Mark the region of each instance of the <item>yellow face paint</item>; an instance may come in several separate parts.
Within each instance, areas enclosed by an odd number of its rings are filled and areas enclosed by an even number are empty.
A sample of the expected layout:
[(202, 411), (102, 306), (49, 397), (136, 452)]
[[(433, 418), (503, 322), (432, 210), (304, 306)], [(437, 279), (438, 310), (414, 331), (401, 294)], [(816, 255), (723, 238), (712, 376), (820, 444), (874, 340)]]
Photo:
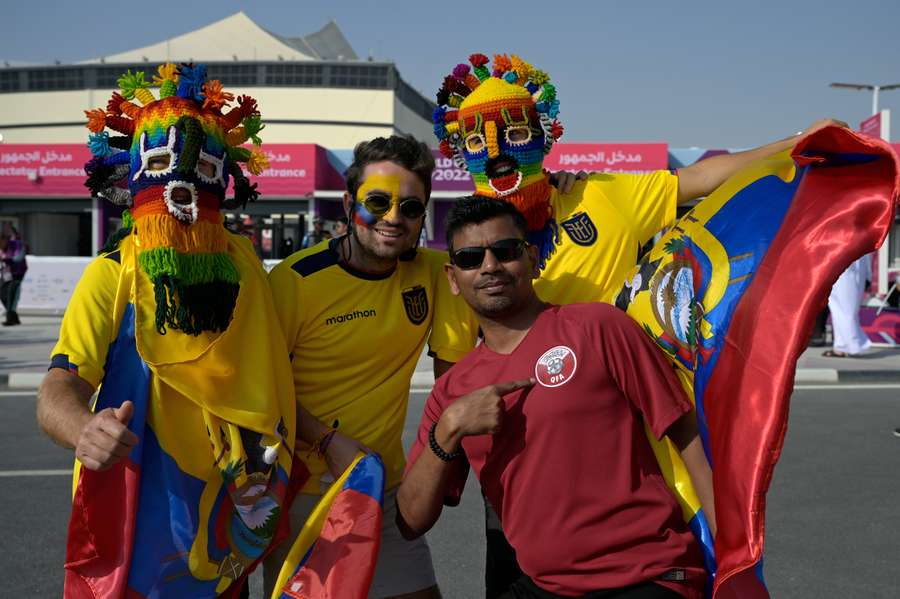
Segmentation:
[(380, 219), (391, 216), (394, 210), (398, 210), (407, 218), (418, 218), (424, 211), (424, 203), (415, 198), (401, 198), (400, 192), (401, 182), (400, 177), (393, 175), (373, 174), (368, 177), (359, 188), (356, 195), (356, 207), (354, 211), (354, 220), (359, 224), (371, 226)]

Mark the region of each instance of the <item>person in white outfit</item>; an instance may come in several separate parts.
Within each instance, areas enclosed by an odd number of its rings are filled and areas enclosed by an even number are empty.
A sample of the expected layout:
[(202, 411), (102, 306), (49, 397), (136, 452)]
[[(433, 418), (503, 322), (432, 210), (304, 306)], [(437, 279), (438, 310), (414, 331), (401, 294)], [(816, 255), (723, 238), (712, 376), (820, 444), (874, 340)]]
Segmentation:
[(833, 349), (825, 351), (823, 355), (829, 357), (849, 357), (862, 353), (872, 345), (860, 324), (859, 310), (867, 279), (871, 281), (871, 255), (865, 255), (854, 262), (839, 278), (834, 285), (829, 296), (828, 305), (832, 317), (833, 333)]

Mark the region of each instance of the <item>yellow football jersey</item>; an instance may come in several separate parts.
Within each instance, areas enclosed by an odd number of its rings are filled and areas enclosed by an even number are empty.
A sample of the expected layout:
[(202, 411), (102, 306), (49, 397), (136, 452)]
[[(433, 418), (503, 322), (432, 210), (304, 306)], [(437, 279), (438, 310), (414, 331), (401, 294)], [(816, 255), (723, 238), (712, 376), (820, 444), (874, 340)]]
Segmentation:
[[(341, 261), (336, 249), (337, 240), (329, 240), (293, 254), (273, 269), (268, 278), (291, 358), (297, 401), (315, 417), (328, 425), (338, 419), (340, 431), (380, 453), (386, 468), (386, 489), (401, 483), (405, 460), (401, 439), (406, 414), (411, 377), (426, 340), (433, 355), (448, 362), (458, 362), (475, 344), (478, 322), (463, 300), (451, 294), (442, 265), (448, 261), (446, 253), (420, 248), (411, 260), (400, 260), (395, 270), (381, 275), (359, 272)], [(322, 460), (306, 459), (312, 474), (302, 492), (320, 493), (320, 477), (328, 470)], [(298, 441), (298, 452), (305, 458), (308, 446)]]
[(636, 263), (641, 247), (663, 228), (674, 223), (676, 213), (678, 177), (667, 171), (656, 171), (645, 175), (596, 173), (577, 183), (569, 194), (561, 195), (554, 188), (550, 200), (554, 217), (559, 228), (559, 241), (535, 284), (536, 291), (544, 301), (561, 305), (580, 302), (601, 301), (612, 303), (614, 296), (622, 286), (626, 276)]

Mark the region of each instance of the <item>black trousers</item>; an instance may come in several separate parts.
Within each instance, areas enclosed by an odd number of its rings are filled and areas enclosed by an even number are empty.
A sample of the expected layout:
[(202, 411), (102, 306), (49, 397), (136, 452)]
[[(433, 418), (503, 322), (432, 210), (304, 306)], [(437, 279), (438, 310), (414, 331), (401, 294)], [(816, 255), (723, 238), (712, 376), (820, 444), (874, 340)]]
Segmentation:
[[(582, 596), (578, 599), (683, 599), (682, 595), (670, 589), (651, 582), (647, 582), (618, 589), (609, 589), (591, 592)], [(518, 580), (514, 582), (506, 593), (500, 595), (499, 599), (572, 599), (572, 598), (554, 594), (540, 588), (525, 575)]]

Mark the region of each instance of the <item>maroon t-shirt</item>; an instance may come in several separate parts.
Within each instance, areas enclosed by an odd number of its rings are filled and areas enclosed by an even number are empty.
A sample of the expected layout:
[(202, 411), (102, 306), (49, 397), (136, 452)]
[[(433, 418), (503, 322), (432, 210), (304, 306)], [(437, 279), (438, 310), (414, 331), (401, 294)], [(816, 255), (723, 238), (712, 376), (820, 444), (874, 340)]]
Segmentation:
[[(681, 509), (664, 480), (645, 433), (644, 422), (658, 439), (679, 417), (693, 408), (672, 372), (672, 367), (634, 322), (613, 306), (598, 303), (552, 306), (543, 311), (519, 346), (509, 356), (495, 353), (482, 344), (438, 380), (426, 404), (417, 439), (410, 452), (409, 468), (428, 444), (428, 430), (455, 399), (487, 385), (535, 377), (539, 384), (505, 396), (506, 412), (498, 434), (465, 437), (461, 445), (491, 504), (496, 508), (511, 546), (515, 548), (520, 567), (538, 586), (556, 594), (574, 596), (601, 589), (617, 588), (663, 577), (685, 577), (685, 582), (662, 582), (687, 597), (701, 597), (706, 580), (700, 549), (681, 515)], [(453, 506), (459, 501), (468, 471), (463, 460), (457, 460), (448, 486), (446, 503)]]

